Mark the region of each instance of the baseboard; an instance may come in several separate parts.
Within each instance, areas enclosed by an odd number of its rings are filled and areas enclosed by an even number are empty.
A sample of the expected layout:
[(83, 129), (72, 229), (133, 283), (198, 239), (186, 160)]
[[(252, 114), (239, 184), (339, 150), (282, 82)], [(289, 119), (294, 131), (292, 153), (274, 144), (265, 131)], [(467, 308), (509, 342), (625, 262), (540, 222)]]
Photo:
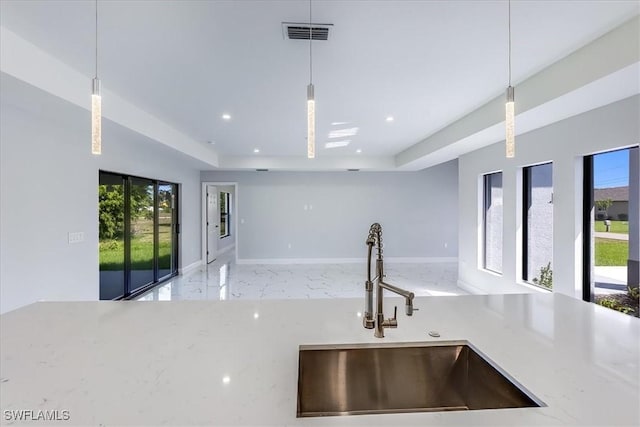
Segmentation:
[(178, 269), (178, 274), (183, 275), (198, 268), (202, 265), (202, 261), (198, 260), (190, 264), (185, 267)]
[(458, 287), (472, 294), (478, 295), (482, 295), (487, 294), (487, 292), (466, 282), (462, 280), (458, 279), (457, 284)]
[[(238, 259), (237, 264), (277, 265), (288, 264), (345, 264), (366, 263), (366, 258), (279, 258), (275, 259)], [(390, 264), (397, 263), (442, 263), (457, 262), (457, 257), (388, 257), (384, 260)]]
[(239, 264), (252, 264), (263, 265), (267, 264), (271, 265), (292, 264), (344, 264), (361, 263), (366, 262), (366, 258), (278, 258), (276, 259), (238, 259), (236, 263)]
[(392, 263), (399, 263), (397, 264), (406, 263), (457, 263), (458, 259), (457, 257), (387, 257), (384, 258), (385, 262)]
[(232, 244), (228, 246), (221, 249), (216, 252), (216, 256), (219, 256), (235, 248), (235, 244)]

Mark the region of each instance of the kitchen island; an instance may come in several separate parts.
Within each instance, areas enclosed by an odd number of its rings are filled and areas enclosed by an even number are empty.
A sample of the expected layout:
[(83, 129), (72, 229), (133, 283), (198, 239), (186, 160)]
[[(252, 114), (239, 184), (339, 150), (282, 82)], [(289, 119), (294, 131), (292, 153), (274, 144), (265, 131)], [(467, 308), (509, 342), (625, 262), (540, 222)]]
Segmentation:
[[(503, 425), (640, 425), (640, 320), (559, 294), (533, 294), (438, 297), (416, 297), (414, 317), (398, 316), (398, 329), (385, 329), (385, 338), (379, 339), (361, 325), (362, 299), (141, 302), (59, 302), (37, 303), (0, 316), (0, 405), (3, 412), (2, 423), (45, 425), (279, 425), (314, 426)], [(535, 408), (296, 418), (298, 354), (299, 345), (426, 342), (462, 340), (469, 341), (547, 406)], [(7, 418), (19, 410), (66, 411), (68, 420), (23, 422)], [(384, 300), (387, 318), (396, 304), (402, 314), (403, 299), (389, 297)], [(429, 337), (428, 331), (439, 331), (440, 338)]]

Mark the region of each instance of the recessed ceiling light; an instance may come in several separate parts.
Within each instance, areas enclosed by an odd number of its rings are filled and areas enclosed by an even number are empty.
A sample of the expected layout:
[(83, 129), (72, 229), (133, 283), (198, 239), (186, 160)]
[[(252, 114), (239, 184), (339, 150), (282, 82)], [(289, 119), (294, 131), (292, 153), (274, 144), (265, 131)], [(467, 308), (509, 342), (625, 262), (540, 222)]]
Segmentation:
[(231, 119), (231, 115), (227, 113), (225, 113), (222, 115), (222, 119), (227, 121)]
[(359, 154), (363, 152), (362, 151), (361, 149), (357, 149), (356, 152), (357, 153)]
[(394, 121), (394, 117), (392, 116), (387, 116), (385, 120), (387, 121), (385, 122), (392, 122)]
[(259, 153), (260, 151), (260, 149), (258, 148), (256, 148), (252, 151), (255, 153)]
[(337, 126), (344, 125), (348, 124), (348, 122), (332, 122), (331, 125), (333, 126)]

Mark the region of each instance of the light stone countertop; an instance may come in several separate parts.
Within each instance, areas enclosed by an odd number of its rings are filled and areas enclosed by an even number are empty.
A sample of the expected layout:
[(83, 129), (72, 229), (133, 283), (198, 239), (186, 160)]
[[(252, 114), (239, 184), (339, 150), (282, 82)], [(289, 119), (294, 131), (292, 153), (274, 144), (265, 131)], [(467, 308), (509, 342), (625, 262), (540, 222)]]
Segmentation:
[[(83, 302), (37, 303), (0, 316), (0, 406), (3, 424), (8, 424), (5, 410), (68, 410), (69, 421), (32, 422), (33, 425), (256, 425), (300, 426), (517, 425), (640, 425), (640, 320), (597, 306), (557, 294), (537, 294), (415, 298), (415, 306), (420, 308), (411, 319), (403, 315), (403, 299), (385, 298), (386, 317), (399, 305), (398, 329), (387, 329), (384, 340), (374, 338), (373, 331), (364, 329), (358, 316), (365, 299), (141, 302)], [(442, 340), (467, 340), (549, 406), (534, 408), (307, 418), (296, 418), (298, 345), (311, 344), (420, 342)], [(427, 334), (436, 329), (442, 336), (436, 339)]]

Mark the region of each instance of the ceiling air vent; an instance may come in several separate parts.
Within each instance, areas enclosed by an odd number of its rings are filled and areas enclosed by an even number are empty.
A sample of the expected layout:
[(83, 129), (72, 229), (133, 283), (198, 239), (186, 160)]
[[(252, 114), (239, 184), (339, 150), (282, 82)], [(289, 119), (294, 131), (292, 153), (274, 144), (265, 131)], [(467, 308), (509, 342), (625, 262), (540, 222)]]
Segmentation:
[(268, 172), (269, 170), (270, 169), (263, 168), (259, 168), (255, 170), (258, 172)]
[(282, 22), (283, 36), (285, 39), (300, 40), (309, 40), (312, 34), (313, 40), (320, 41), (328, 41), (329, 31), (333, 24), (322, 24), (314, 23), (310, 26), (309, 23), (304, 23)]

